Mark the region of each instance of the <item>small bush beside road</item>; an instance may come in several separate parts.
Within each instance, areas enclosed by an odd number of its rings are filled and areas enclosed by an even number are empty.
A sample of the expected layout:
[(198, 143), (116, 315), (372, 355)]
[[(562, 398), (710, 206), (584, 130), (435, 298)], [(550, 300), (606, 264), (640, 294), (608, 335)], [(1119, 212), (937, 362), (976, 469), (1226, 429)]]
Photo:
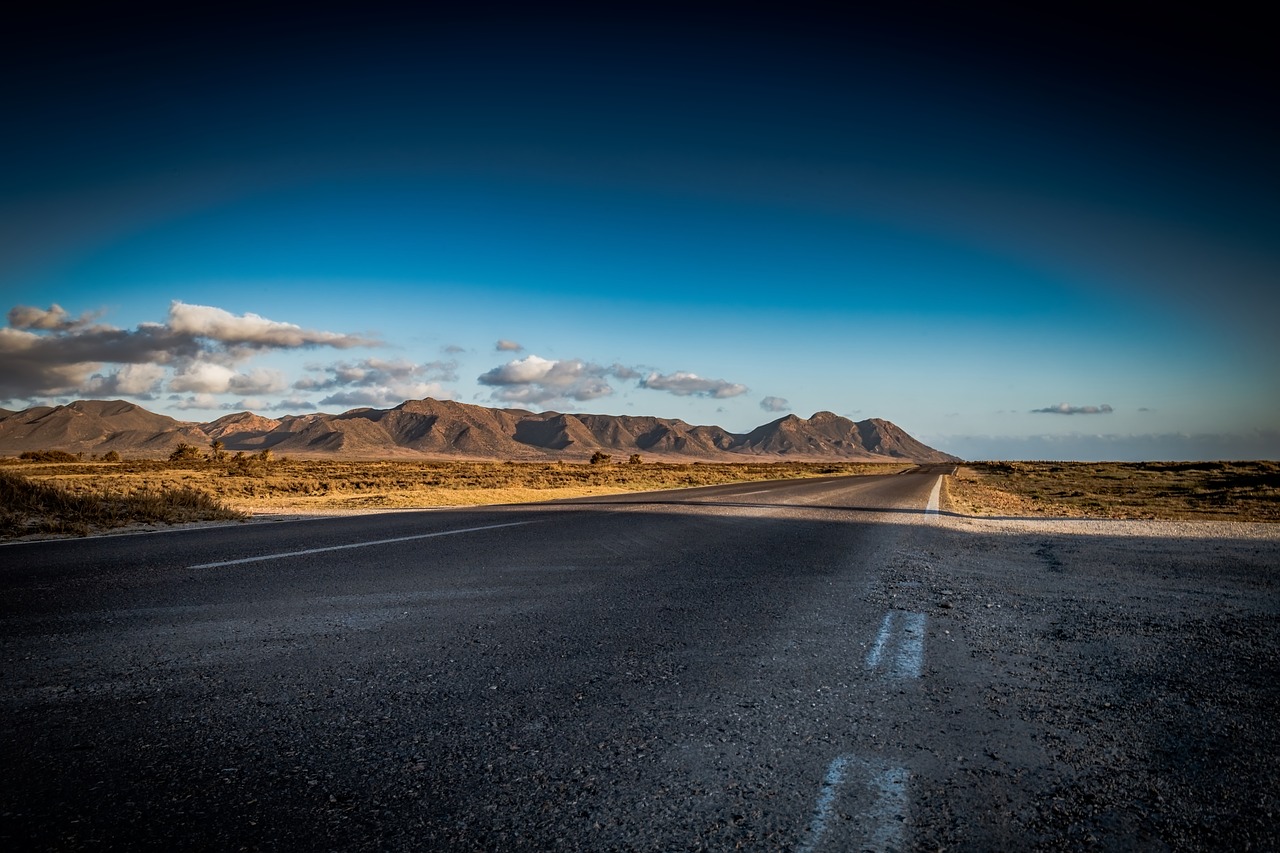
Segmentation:
[(54, 484), (38, 482), (11, 471), (0, 471), (0, 537), (9, 538), (35, 534), (63, 534), (86, 535), (92, 532), (136, 524), (168, 524), (196, 521), (244, 519), (244, 514), (231, 509), (207, 493), (191, 488), (141, 490), (128, 494), (111, 494), (107, 492), (73, 492)]

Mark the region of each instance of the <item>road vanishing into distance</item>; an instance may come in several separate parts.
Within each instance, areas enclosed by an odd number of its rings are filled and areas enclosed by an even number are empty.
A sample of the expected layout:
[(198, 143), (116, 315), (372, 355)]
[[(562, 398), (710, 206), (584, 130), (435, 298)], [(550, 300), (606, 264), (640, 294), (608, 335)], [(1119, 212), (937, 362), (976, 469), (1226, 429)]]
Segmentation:
[(1185, 539), (1153, 524), (1150, 533), (956, 518), (935, 511), (942, 466), (893, 475), (753, 483), (530, 505), (404, 512), (0, 546), (1, 842), (10, 850), (768, 850), (1277, 849), (1279, 813), (1278, 537), (1258, 533)]

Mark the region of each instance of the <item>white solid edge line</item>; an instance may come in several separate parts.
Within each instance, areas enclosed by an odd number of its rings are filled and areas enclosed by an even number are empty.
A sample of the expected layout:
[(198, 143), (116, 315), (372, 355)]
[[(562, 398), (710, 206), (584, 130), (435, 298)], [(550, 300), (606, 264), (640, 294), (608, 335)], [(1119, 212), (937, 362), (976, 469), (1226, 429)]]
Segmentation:
[(531, 524), (533, 521), (520, 521), (484, 526), (435, 532), (423, 534), (316, 548), (262, 555), (224, 561), (193, 565), (187, 568), (194, 569), (215, 568), (234, 565), (335, 551), (410, 541)]
[(939, 475), (934, 485), (928, 500), (927, 506), (925, 510), (927, 514), (939, 514), (940, 491), (943, 481), (943, 476)]

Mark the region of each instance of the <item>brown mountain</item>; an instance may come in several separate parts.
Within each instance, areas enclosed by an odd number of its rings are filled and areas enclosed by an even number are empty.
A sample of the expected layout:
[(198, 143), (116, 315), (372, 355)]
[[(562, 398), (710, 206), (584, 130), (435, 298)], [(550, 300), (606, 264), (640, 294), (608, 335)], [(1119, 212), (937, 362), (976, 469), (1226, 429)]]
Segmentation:
[(739, 451), (765, 454), (869, 458), (888, 457), (923, 462), (956, 461), (954, 457), (926, 446), (889, 421), (873, 418), (858, 422), (825, 411), (816, 413), (807, 420), (791, 414), (757, 428), (745, 436), (739, 446)]
[(55, 407), (36, 407), (0, 417), (0, 452), (11, 454), (32, 450), (57, 449), (69, 452), (106, 452), (111, 450), (138, 455), (165, 455), (182, 442), (205, 445), (210, 439), (197, 424), (184, 423), (124, 401), (78, 401)]
[(202, 429), (210, 438), (238, 440), (240, 436), (250, 436), (270, 432), (280, 425), (281, 421), (268, 418), (246, 411), (227, 415), (202, 425)]
[(434, 457), (535, 460), (588, 458), (596, 452), (677, 460), (741, 461), (745, 458), (936, 462), (955, 461), (955, 457), (925, 446), (888, 421), (875, 418), (857, 422), (823, 411), (806, 420), (792, 414), (739, 435), (715, 426), (697, 426), (675, 419), (497, 409), (431, 398), (408, 401), (389, 410), (362, 408), (339, 414), (315, 414), (269, 419), (244, 411), (203, 424), (184, 423), (125, 402), (84, 401), (56, 407), (39, 407), (0, 416), (0, 453), (13, 454), (28, 450), (56, 449), (94, 454), (114, 449), (123, 454), (158, 456), (183, 442), (204, 446), (216, 438), (229, 450), (250, 452), (266, 449), (289, 455), (339, 455), (351, 458)]

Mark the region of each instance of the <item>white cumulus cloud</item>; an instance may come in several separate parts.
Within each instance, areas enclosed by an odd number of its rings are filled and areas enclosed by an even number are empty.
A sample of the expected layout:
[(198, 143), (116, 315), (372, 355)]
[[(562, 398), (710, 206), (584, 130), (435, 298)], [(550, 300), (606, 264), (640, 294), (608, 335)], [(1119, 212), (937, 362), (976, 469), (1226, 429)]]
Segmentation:
[(75, 316), (56, 303), (45, 309), (17, 304), (7, 312), (8, 327), (0, 329), (0, 355), (5, 366), (0, 372), (0, 401), (67, 395), (123, 394), (142, 397), (156, 393), (159, 373), (172, 371), (171, 390), (196, 393), (272, 393), (287, 384), (277, 375), (255, 370), (237, 370), (237, 366), (268, 350), (357, 347), (380, 345), (368, 337), (306, 328), (248, 313), (239, 316), (220, 308), (173, 301), (164, 323), (144, 322), (129, 330), (94, 322), (96, 314), (86, 313)]
[(678, 371), (667, 375), (651, 372), (641, 381), (640, 386), (646, 388), (665, 391), (678, 396), (700, 396), (719, 399), (737, 396), (748, 392), (748, 387), (742, 384), (729, 382), (725, 380), (704, 378), (692, 372)]
[(313, 346), (344, 348), (369, 345), (376, 342), (360, 336), (306, 329), (291, 323), (270, 320), (254, 313), (236, 315), (217, 307), (196, 305), (175, 301), (170, 305), (167, 327), (178, 335), (204, 338), (226, 344), (239, 344), (277, 348), (297, 348)]
[(481, 384), (495, 387), (492, 398), (499, 401), (527, 404), (541, 404), (556, 401), (585, 401), (612, 395), (614, 391), (606, 377), (617, 374), (614, 367), (607, 367), (577, 359), (551, 360), (532, 354), (492, 369), (477, 378)]

